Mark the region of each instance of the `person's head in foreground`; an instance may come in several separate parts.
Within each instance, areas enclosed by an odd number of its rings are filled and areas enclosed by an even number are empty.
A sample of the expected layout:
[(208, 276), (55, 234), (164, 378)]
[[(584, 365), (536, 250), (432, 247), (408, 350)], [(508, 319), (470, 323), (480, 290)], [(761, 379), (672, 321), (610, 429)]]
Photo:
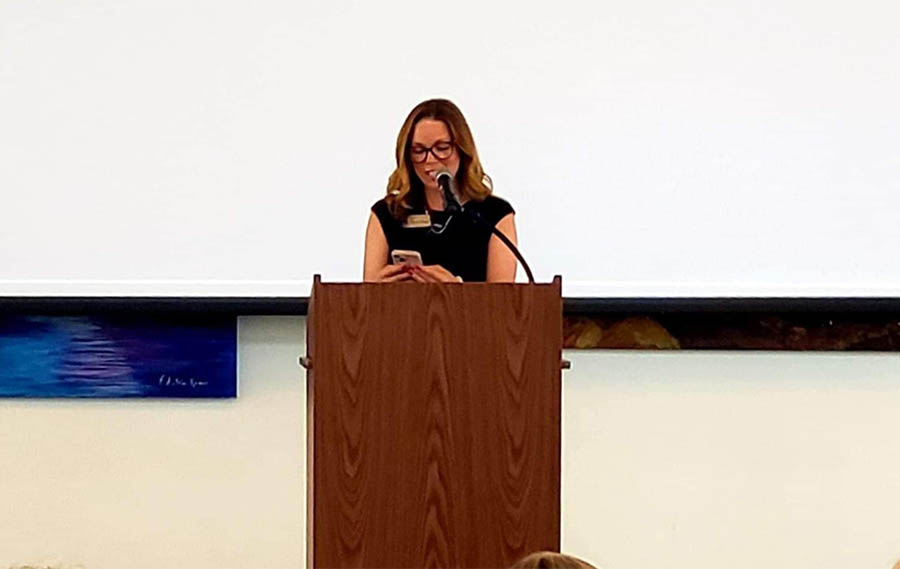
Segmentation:
[(552, 551), (539, 551), (526, 556), (521, 559), (512, 565), (510, 569), (596, 569), (593, 565), (576, 557)]

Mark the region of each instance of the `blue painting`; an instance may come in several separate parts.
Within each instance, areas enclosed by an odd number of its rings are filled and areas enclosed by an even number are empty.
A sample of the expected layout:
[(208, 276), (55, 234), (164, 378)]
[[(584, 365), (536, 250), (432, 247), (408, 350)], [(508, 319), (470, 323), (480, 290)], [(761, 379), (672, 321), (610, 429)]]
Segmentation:
[(236, 318), (230, 317), (181, 315), (170, 317), (111, 316), (93, 317), (0, 315), (0, 397), (177, 398), (232, 398), (237, 396)]

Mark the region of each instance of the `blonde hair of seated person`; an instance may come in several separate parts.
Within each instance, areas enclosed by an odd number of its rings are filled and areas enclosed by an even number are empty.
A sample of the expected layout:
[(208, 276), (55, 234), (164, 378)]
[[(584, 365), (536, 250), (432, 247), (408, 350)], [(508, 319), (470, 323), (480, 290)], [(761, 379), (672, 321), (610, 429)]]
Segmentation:
[(539, 551), (526, 556), (521, 559), (512, 565), (510, 569), (597, 569), (596, 567), (585, 561), (573, 556), (551, 551)]

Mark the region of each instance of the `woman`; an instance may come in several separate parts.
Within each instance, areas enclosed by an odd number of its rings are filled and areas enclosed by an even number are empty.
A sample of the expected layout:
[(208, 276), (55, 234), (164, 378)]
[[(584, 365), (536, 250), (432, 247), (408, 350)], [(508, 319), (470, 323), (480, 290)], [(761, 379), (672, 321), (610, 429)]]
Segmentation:
[[(364, 280), (368, 282), (394, 282), (405, 281), (428, 282), (511, 282), (515, 280), (516, 258), (487, 228), (475, 224), (466, 212), (475, 212), (516, 244), (514, 211), (508, 202), (492, 195), (490, 179), (483, 171), (468, 124), (459, 109), (449, 100), (434, 99), (418, 104), (405, 120), (397, 139), (396, 156), (397, 166), (388, 181), (386, 197), (375, 203), (371, 209), (366, 235)], [(443, 196), (436, 180), (437, 173), (446, 168), (454, 178), (460, 201), (466, 211), (450, 215), (444, 212)], [(395, 250), (419, 251), (423, 265), (391, 264), (391, 253)]]

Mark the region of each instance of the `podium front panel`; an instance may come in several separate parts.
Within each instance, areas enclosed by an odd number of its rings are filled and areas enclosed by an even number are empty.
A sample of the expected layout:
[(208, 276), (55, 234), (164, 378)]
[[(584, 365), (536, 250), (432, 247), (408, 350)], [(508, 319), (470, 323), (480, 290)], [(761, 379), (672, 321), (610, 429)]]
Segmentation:
[(562, 305), (558, 280), (548, 285), (478, 284), (322, 284), (316, 280), (310, 308), (308, 353), (313, 364), (309, 376), (309, 491), (308, 550), (310, 567), (504, 567), (531, 551), (560, 548), (560, 368), (562, 337)]

